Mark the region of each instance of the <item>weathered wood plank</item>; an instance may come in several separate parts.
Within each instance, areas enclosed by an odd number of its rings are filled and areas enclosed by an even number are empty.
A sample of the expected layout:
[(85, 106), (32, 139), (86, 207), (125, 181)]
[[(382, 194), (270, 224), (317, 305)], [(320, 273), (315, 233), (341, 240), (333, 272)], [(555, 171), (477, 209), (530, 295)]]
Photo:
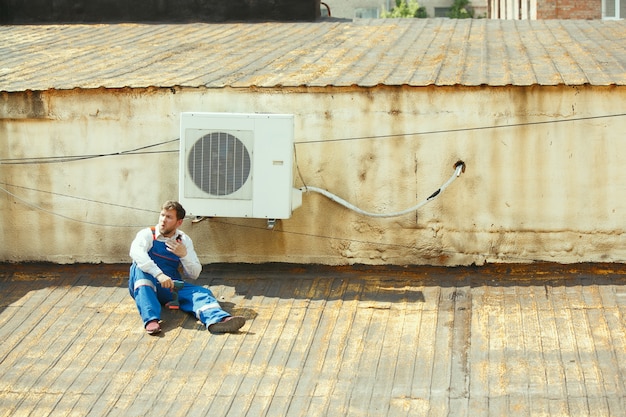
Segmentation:
[(489, 311), (486, 304), (487, 290), (487, 286), (473, 286), (471, 290), (472, 309), (471, 316), (471, 326), (469, 364), (469, 396), (468, 413), (473, 417), (488, 416), (489, 398)]
[(530, 384), (530, 377), (529, 364), (526, 358), (528, 354), (526, 350), (524, 323), (520, 298), (527, 296), (526, 289), (521, 290), (516, 286), (508, 286), (503, 288), (503, 315), (505, 322), (504, 337), (507, 384), (507, 391), (509, 399), (509, 409), (507, 414), (512, 415), (530, 415), (529, 410), (530, 406), (527, 391)]
[(316, 416), (322, 416), (331, 415), (329, 409), (344, 401), (346, 393), (337, 391), (337, 381), (350, 336), (350, 332), (353, 326), (358, 310), (359, 303), (358, 299), (364, 288), (364, 282), (355, 280), (344, 281), (341, 297), (335, 301), (338, 309), (338, 315), (332, 332), (329, 336), (329, 342), (325, 357), (320, 369), (318, 378), (314, 378), (315, 387), (309, 405), (301, 415)]

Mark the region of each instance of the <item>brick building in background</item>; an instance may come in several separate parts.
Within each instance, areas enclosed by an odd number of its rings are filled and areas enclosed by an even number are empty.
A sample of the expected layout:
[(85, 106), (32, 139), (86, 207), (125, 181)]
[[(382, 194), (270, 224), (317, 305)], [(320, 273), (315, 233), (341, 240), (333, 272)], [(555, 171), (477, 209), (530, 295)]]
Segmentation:
[(511, 19), (515, 20), (522, 19), (581, 19), (585, 20), (596, 19), (622, 19), (626, 17), (626, 0), (559, 0), (555, 1), (551, 0), (488, 0), (488, 17), (494, 19)]

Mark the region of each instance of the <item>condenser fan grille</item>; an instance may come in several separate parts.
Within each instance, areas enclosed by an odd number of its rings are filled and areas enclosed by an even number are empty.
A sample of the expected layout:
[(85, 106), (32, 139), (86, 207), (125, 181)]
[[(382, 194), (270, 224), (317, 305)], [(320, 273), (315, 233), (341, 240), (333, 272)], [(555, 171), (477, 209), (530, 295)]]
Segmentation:
[(251, 156), (245, 146), (237, 137), (225, 132), (213, 132), (203, 136), (195, 142), (188, 155), (188, 169), (190, 177), (197, 186), (206, 193), (216, 196), (227, 196), (236, 192), (246, 183), (250, 174), (251, 166)]

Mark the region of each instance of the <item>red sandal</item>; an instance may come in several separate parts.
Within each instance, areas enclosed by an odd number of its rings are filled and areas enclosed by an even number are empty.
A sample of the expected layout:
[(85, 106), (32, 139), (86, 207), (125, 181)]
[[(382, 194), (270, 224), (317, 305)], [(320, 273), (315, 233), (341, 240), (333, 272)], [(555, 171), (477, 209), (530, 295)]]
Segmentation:
[(146, 324), (145, 328), (147, 333), (151, 335), (159, 333), (161, 330), (161, 328), (158, 322), (158, 320), (151, 320)]

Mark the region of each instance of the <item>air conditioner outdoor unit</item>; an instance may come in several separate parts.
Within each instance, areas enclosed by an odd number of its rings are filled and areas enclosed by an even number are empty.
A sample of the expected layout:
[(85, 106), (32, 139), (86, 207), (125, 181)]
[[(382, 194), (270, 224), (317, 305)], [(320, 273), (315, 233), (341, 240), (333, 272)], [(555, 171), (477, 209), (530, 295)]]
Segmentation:
[(293, 115), (279, 114), (250, 114), (228, 113), (184, 112), (181, 116), (179, 182), (179, 200), (190, 215), (212, 217), (244, 217), (274, 219), (285, 219), (290, 217), (293, 210), (300, 206), (302, 201), (302, 191), (293, 187), (293, 136), (294, 128)]

